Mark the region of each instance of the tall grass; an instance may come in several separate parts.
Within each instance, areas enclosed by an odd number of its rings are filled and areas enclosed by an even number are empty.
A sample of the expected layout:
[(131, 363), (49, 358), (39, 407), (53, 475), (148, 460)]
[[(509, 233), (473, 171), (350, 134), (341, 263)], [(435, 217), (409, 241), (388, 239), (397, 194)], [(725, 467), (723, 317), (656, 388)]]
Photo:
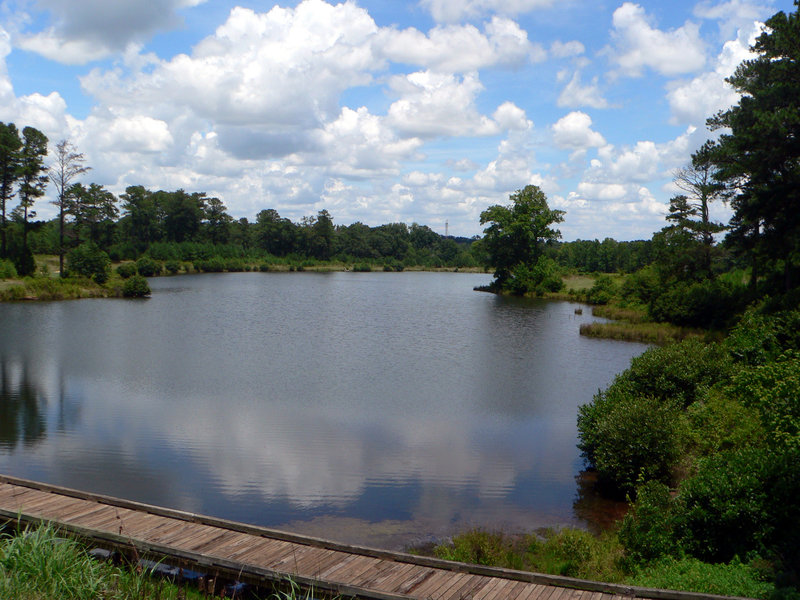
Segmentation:
[(0, 535), (0, 598), (20, 600), (198, 600), (213, 597), (196, 589), (175, 585), (163, 580), (150, 577), (147, 569), (126, 569), (95, 560), (78, 541), (64, 536), (51, 524), (32, 528), (21, 529)]
[(589, 337), (629, 341), (653, 344), (664, 344), (694, 337), (703, 338), (705, 333), (692, 329), (679, 327), (664, 323), (645, 323), (611, 322), (609, 323), (585, 323), (580, 325), (580, 334)]
[(472, 530), (454, 537), (451, 542), (439, 545), (434, 550), (435, 556), (448, 560), (523, 570), (626, 585), (753, 598), (771, 598), (775, 591), (775, 586), (764, 578), (756, 565), (744, 564), (736, 558), (728, 564), (709, 564), (693, 558), (669, 559), (639, 566), (630, 565), (615, 531), (608, 531), (598, 536), (576, 529), (544, 529), (535, 534), (514, 536), (480, 530)]
[[(0, 600), (207, 600), (231, 597), (230, 593), (211, 579), (205, 583), (201, 580), (198, 587), (175, 583), (153, 576), (158, 564), (134, 560), (134, 564), (127, 568), (92, 558), (80, 541), (62, 535), (55, 526), (47, 524), (0, 533)], [(331, 596), (314, 589), (303, 588), (290, 578), (266, 590), (252, 588), (243, 595), (233, 597), (251, 600), (311, 600), (318, 598), (341, 600), (339, 596)], [(142, 563), (155, 566), (143, 568)]]
[(107, 297), (112, 294), (111, 290), (87, 279), (66, 279), (46, 277), (24, 278), (20, 283), (3, 288), (0, 292), (0, 301), (41, 300), (63, 300), (70, 299)]

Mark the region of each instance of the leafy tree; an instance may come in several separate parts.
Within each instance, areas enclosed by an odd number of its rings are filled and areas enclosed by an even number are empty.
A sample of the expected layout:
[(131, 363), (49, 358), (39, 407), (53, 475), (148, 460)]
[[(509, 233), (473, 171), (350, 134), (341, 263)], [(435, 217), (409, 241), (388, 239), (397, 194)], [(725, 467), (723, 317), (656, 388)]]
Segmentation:
[(494, 205), (483, 211), (480, 216), (481, 225), (490, 224), (485, 230), (484, 246), (487, 252), (489, 265), (495, 267), (493, 287), (497, 289), (507, 289), (516, 272), (521, 268), (529, 267), (537, 263), (547, 242), (557, 240), (560, 236), (560, 232), (550, 226), (563, 221), (564, 211), (550, 209), (544, 192), (536, 186), (529, 185), (509, 196), (512, 204), (506, 206)]
[(160, 240), (161, 219), (160, 211), (153, 194), (142, 186), (129, 186), (121, 197), (124, 216), (120, 223), (124, 237), (133, 242), (139, 252), (143, 252), (151, 243)]
[[(723, 131), (717, 144), (710, 153), (710, 162), (716, 169), (713, 177), (732, 192), (733, 220), (733, 239), (737, 248), (751, 257), (753, 268), (751, 284), (756, 287), (761, 265), (783, 270), (783, 289), (787, 291), (797, 286), (796, 273), (800, 264), (800, 43), (800, 17), (797, 10), (788, 15), (780, 11), (768, 20), (765, 29), (752, 48), (758, 57), (742, 62), (728, 81), (742, 96), (738, 104), (708, 120), (710, 128)], [(795, 6), (800, 7), (800, 0), (795, 0)]]
[(59, 269), (63, 274), (64, 246), (64, 232), (66, 215), (69, 211), (69, 187), (71, 182), (75, 177), (88, 171), (90, 167), (84, 166), (84, 155), (75, 151), (74, 144), (63, 138), (56, 146), (55, 163), (50, 167), (48, 175), (56, 188), (57, 198), (53, 203), (59, 208)]
[(24, 127), (23, 132), (23, 144), (21, 150), (18, 170), (19, 174), (19, 193), (20, 203), (17, 209), (22, 218), (23, 228), (23, 236), (21, 253), (17, 268), (20, 274), (26, 275), (32, 272), (30, 256), (30, 250), (27, 243), (28, 223), (29, 218), (36, 217), (32, 207), (36, 199), (44, 195), (44, 191), (48, 180), (44, 158), (47, 154), (47, 137), (40, 131), (32, 127)]
[(66, 201), (69, 206), (69, 211), (74, 215), (76, 224), (80, 234), (81, 230), (86, 230), (84, 236), (96, 244), (100, 244), (103, 240), (107, 245), (110, 241), (110, 232), (119, 211), (116, 205), (118, 199), (102, 186), (95, 183), (90, 184), (88, 188), (79, 183), (73, 185), (69, 188)]
[(70, 274), (75, 274), (90, 278), (100, 284), (105, 283), (108, 279), (110, 264), (110, 260), (107, 254), (103, 251), (92, 241), (87, 241), (70, 251), (67, 256), (68, 270)]
[(2, 246), (0, 250), (0, 257), (8, 256), (6, 232), (7, 218), (7, 206), (14, 194), (14, 186), (19, 176), (19, 163), (22, 144), (18, 131), (14, 123), (5, 124), (0, 121), (0, 234), (2, 238)]
[(206, 205), (205, 193), (194, 193), (190, 194), (181, 189), (174, 192), (168, 192), (160, 191), (155, 193), (155, 199), (163, 211), (163, 220), (165, 236), (168, 241), (181, 242), (195, 240), (201, 228), (201, 224), (205, 215)]
[(229, 228), (234, 219), (226, 213), (227, 209), (219, 198), (213, 197), (206, 200), (205, 205), (205, 218), (206, 222), (205, 227), (206, 233), (208, 238), (212, 244), (223, 244), (228, 242), (230, 238), (230, 232)]
[(279, 213), (273, 209), (266, 209), (259, 212), (256, 217), (255, 235), (257, 245), (275, 256), (285, 256), (294, 251), (297, 236), (296, 227), (289, 219), (280, 217)]

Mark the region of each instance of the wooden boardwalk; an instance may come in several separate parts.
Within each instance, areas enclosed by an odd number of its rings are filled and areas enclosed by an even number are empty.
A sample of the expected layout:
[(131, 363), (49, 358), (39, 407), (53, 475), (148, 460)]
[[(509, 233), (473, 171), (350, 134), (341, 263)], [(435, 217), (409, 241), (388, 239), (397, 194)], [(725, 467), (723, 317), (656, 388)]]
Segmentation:
[(552, 576), (471, 565), (347, 545), (139, 503), (62, 488), (0, 475), (0, 518), (32, 523), (52, 522), (61, 529), (91, 540), (100, 545), (154, 556), (195, 569), (260, 585), (292, 579), (296, 584), (347, 596), (387, 600), (415, 598), (429, 600), (621, 600), (636, 597), (661, 598), (667, 600), (695, 600), (715, 597), (668, 591), (626, 587)]

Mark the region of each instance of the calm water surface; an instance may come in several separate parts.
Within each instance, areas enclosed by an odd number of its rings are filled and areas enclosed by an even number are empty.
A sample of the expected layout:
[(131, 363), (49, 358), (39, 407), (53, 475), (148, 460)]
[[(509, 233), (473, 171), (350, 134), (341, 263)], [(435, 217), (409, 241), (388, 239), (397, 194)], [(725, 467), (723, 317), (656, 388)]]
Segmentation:
[(549, 525), (588, 525), (587, 501), (575, 480), (582, 465), (576, 446), (576, 410), (646, 348), (642, 345), (584, 338), (578, 335), (579, 323), (593, 320), (588, 309), (578, 316), (572, 303), (502, 298), (471, 290), (491, 278), (486, 275), (443, 273), (241, 273), (151, 279), (151, 300), (102, 300), (0, 305), (0, 473), (354, 543), (396, 548), (445, 536), (473, 525), (519, 532)]

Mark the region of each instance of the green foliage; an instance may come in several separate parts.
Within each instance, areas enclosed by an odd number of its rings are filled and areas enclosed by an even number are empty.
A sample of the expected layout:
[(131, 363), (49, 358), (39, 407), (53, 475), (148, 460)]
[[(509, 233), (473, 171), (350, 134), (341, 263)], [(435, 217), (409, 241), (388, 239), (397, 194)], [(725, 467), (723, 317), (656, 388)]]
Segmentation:
[(199, 260), (195, 261), (194, 266), (195, 270), (205, 272), (223, 272), (226, 268), (226, 263), (224, 259), (217, 256), (215, 256), (206, 260)]
[(748, 564), (744, 564), (737, 560), (727, 564), (709, 564), (694, 558), (679, 558), (667, 557), (640, 570), (625, 582), (631, 585), (652, 588), (678, 590), (696, 593), (767, 599), (772, 597), (775, 589), (774, 584), (763, 581), (759, 570)]
[(358, 263), (353, 266), (353, 271), (356, 272), (371, 272), (372, 270), (371, 265), (368, 263)]
[(141, 257), (136, 262), (136, 267), (138, 274), (144, 277), (150, 277), (160, 275), (162, 270), (161, 264), (149, 257)]
[(618, 534), (620, 541), (625, 549), (627, 558), (634, 566), (667, 556), (680, 556), (681, 552), (678, 539), (675, 534), (674, 502), (668, 486), (653, 480), (644, 483), (638, 487), (635, 501), (624, 518)]
[(441, 544), (433, 550), (437, 557), (447, 560), (515, 569), (523, 569), (550, 574), (613, 582), (622, 579), (623, 574), (619, 567), (623, 551), (615, 536), (609, 534), (596, 536), (578, 529), (542, 530), (537, 534), (522, 536), (514, 536), (474, 529), (453, 537), (452, 542)]
[(766, 550), (774, 525), (769, 513), (769, 506), (777, 500), (765, 484), (772, 478), (770, 463), (773, 457), (768, 451), (756, 448), (745, 448), (704, 458), (699, 461), (697, 474), (685, 481), (682, 486), (677, 501), (680, 507), (680, 527), (684, 545), (689, 555), (712, 562), (729, 561), (735, 556), (744, 556), (753, 551), (760, 552)]
[(546, 242), (554, 241), (560, 237), (560, 231), (551, 228), (552, 224), (563, 221), (563, 211), (549, 209), (545, 195), (537, 186), (529, 185), (509, 196), (512, 204), (506, 206), (494, 205), (482, 212), (480, 218), (481, 225), (487, 225), (483, 242), (488, 258), (489, 265), (495, 268), (495, 286), (501, 290), (506, 289), (509, 281), (517, 277), (523, 282), (527, 281), (528, 273), (521, 273), (515, 277), (515, 273), (520, 267), (529, 268), (538, 264)]
[(657, 270), (654, 265), (649, 265), (626, 277), (622, 284), (620, 292), (623, 299), (627, 302), (640, 302), (648, 305), (659, 293), (662, 284)]
[(652, 348), (631, 361), (631, 367), (616, 378), (612, 385), (631, 386), (634, 392), (641, 395), (647, 395), (666, 401), (677, 401), (683, 406), (687, 406), (701, 397), (711, 387), (719, 382), (728, 380), (734, 369), (730, 359), (723, 347), (718, 344), (707, 344), (695, 339), (688, 339), (678, 343), (656, 348)]
[(673, 472), (686, 445), (686, 426), (678, 403), (622, 393), (617, 396), (606, 396), (605, 403), (595, 403), (595, 410), (593, 414), (582, 409), (579, 418), (579, 431), (591, 431), (582, 438), (581, 447), (587, 455), (591, 455), (601, 483), (611, 489), (633, 495), (639, 481), (653, 480), (668, 483), (673, 480)]
[(173, 275), (177, 274), (181, 269), (181, 263), (176, 260), (167, 260), (164, 265), (166, 271)]
[(136, 264), (130, 263), (124, 263), (117, 266), (116, 270), (118, 275), (123, 279), (127, 279), (138, 273), (137, 272)]
[(540, 296), (550, 292), (559, 292), (565, 287), (558, 265), (551, 259), (541, 257), (535, 264), (521, 264), (513, 269), (504, 289), (516, 295), (534, 294)]
[(480, 529), (476, 529), (454, 537), (451, 544), (441, 544), (434, 549), (434, 554), (438, 557), (443, 559), (471, 564), (488, 565), (506, 565), (512, 550), (511, 545), (502, 533), (485, 531)]
[(565, 576), (613, 582), (619, 580), (622, 575), (620, 568), (622, 549), (615, 537), (611, 535), (596, 536), (586, 531), (568, 528), (559, 530), (545, 530), (543, 536), (529, 537), (529, 543), (524, 560), (536, 571)]
[(728, 390), (729, 394), (738, 399), (746, 406), (757, 409), (762, 417), (762, 421), (772, 444), (776, 446), (800, 449), (800, 354), (793, 350), (787, 350), (785, 354), (778, 357), (775, 361), (741, 370), (734, 377)]
[(36, 270), (35, 258), (31, 249), (28, 245), (18, 244), (12, 249), (11, 255), (14, 266), (19, 276), (24, 276), (33, 275)]
[(726, 451), (761, 445), (766, 436), (758, 411), (747, 407), (736, 397), (727, 395), (714, 388), (702, 401), (695, 402), (688, 408), (687, 415), (689, 419), (692, 450), (701, 457)]
[(12, 279), (17, 277), (17, 272), (15, 267), (12, 261), (5, 259), (0, 259), (0, 279)]
[(752, 48), (755, 56), (741, 63), (727, 81), (741, 96), (737, 104), (709, 119), (710, 128), (723, 130), (718, 142), (712, 149), (710, 161), (718, 167), (717, 180), (727, 185), (734, 193), (730, 203), (734, 213), (732, 220), (733, 230), (727, 242), (740, 253), (747, 254), (753, 264), (752, 281), (757, 286), (760, 266), (783, 271), (782, 286), (786, 293), (800, 284), (797, 275), (800, 258), (800, 150), (795, 140), (800, 129), (800, 46), (796, 43), (800, 36), (800, 14), (796, 10), (789, 14), (779, 12), (766, 21), (766, 26)]
[(241, 259), (235, 258), (224, 260), (224, 270), (230, 272), (242, 272), (246, 270), (246, 264)]
[(134, 298), (139, 298), (148, 296), (151, 294), (151, 290), (147, 281), (142, 275), (136, 274), (125, 280), (122, 291), (123, 297)]
[(730, 324), (733, 318), (743, 310), (747, 297), (745, 287), (721, 280), (705, 280), (697, 282), (677, 282), (670, 285), (661, 292), (650, 299), (649, 312), (652, 319), (689, 327), (722, 328)]
[(762, 313), (751, 309), (744, 314), (726, 338), (725, 345), (728, 351), (735, 360), (747, 365), (762, 365), (775, 360), (786, 350), (800, 350), (800, 311), (784, 311), (770, 314)]
[(607, 275), (600, 275), (595, 281), (594, 285), (587, 291), (587, 302), (598, 305), (604, 305), (614, 298), (617, 293), (617, 287), (612, 278)]
[(678, 343), (651, 349), (633, 360), (629, 369), (617, 376), (609, 388), (596, 394), (592, 403), (580, 407), (578, 417), (579, 447), (590, 466), (596, 468), (603, 483), (618, 492), (633, 494), (638, 483), (652, 479), (668, 484), (691, 437), (684, 408), (705, 397), (709, 389), (718, 382), (728, 380), (734, 367), (721, 346), (688, 339)]
[(67, 268), (70, 273), (90, 278), (99, 284), (103, 284), (108, 280), (110, 264), (110, 260), (107, 254), (103, 251), (92, 241), (87, 241), (70, 251), (67, 255)]

